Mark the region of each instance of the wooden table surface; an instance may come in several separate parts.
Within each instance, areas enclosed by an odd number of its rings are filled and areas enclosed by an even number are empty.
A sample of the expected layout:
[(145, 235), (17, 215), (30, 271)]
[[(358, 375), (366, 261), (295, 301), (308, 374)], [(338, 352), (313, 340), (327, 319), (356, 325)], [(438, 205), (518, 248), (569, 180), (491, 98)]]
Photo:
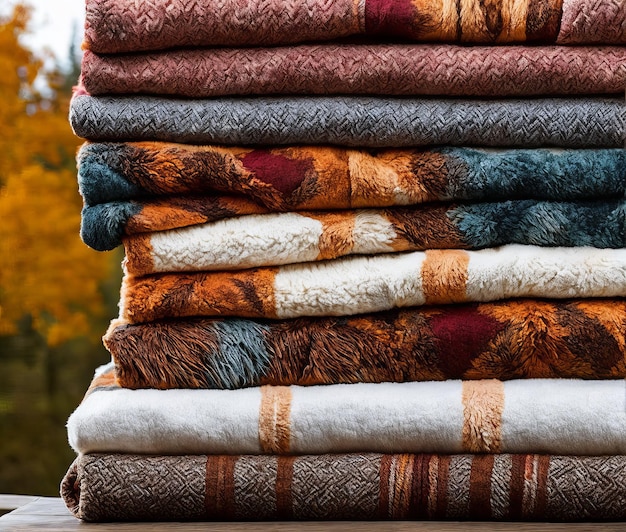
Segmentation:
[(102, 523), (94, 524), (82, 523), (70, 514), (60, 498), (7, 496), (0, 495), (0, 509), (17, 508), (9, 513), (0, 517), (0, 531), (7, 532), (32, 531), (49, 531), (66, 532), (92, 530), (101, 532), (112, 531), (118, 532), (147, 530), (191, 531), (288, 531), (292, 530), (311, 531), (354, 531), (358, 530), (373, 531), (431, 531), (435, 532), (468, 531), (509, 531), (532, 532), (555, 531), (576, 531), (591, 530), (599, 532), (612, 531), (626, 531), (626, 523), (577, 524), (525, 523), (445, 522), (296, 522), (234, 523)]

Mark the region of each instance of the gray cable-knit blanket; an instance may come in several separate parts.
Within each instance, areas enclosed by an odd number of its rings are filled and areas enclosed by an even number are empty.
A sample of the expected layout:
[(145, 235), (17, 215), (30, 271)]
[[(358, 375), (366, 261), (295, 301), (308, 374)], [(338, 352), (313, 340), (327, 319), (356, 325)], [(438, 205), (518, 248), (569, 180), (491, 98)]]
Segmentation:
[(348, 97), (230, 98), (194, 100), (139, 96), (133, 97), (94, 97), (78, 93), (71, 102), (70, 121), (77, 135), (92, 140), (158, 140), (194, 143), (246, 144), (250, 145), (283, 144), (327, 144), (370, 147), (399, 147), (423, 145), (460, 145), (537, 147), (542, 146), (583, 147), (619, 147), (623, 146), (626, 111), (622, 98), (498, 100), (475, 100)]

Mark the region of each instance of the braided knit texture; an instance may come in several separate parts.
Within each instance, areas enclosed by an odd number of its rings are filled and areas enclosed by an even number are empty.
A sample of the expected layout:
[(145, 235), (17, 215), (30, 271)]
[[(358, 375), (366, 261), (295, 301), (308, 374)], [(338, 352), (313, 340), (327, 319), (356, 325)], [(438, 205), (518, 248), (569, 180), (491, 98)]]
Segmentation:
[(157, 97), (94, 97), (86, 95), (75, 95), (70, 106), (70, 121), (77, 135), (92, 140), (158, 140), (200, 144), (328, 144), (369, 147), (402, 147), (424, 145), (459, 145), (536, 147), (545, 146), (574, 147), (619, 147), (623, 146), (626, 109), (622, 99), (592, 98), (584, 99), (470, 100), (442, 100), (350, 97), (231, 98), (194, 100)]
[(557, 42), (561, 44), (604, 43), (626, 44), (626, 3), (622, 0), (563, 0), (563, 13), (560, 30)]
[(354, 0), (251, 0), (244, 2), (233, 0), (153, 0), (138, 2), (134, 0), (87, 0), (84, 40), (84, 47), (100, 53), (112, 53), (186, 46), (224, 45), (229, 46), (262, 44), (266, 45), (339, 38), (364, 32), (364, 20), (359, 15), (357, 4)]
[(82, 64), (82, 81), (86, 90), (93, 95), (138, 93), (192, 97), (211, 97), (229, 95), (300, 94), (442, 95), (447, 96), (494, 96), (581, 95), (622, 93), (626, 85), (626, 47), (466, 47), (450, 45), (336, 45), (328, 44), (277, 48), (219, 49), (200, 49), (129, 55), (98, 55), (86, 50)]
[(86, 521), (162, 520), (291, 520), (478, 519), (574, 521), (579, 520), (623, 520), (626, 516), (623, 502), (626, 497), (626, 456), (569, 456), (514, 454), (495, 455), (385, 454), (358, 453), (354, 454), (308, 455), (293, 457), (241, 455), (215, 455), (151, 456), (128, 454), (96, 454), (79, 456), (67, 472), (61, 487), (64, 501), (73, 514)]
[(234, 0), (86, 0), (85, 47), (99, 53), (112, 53), (196, 46), (221, 46), (273, 45), (336, 39), (352, 35), (364, 35), (371, 39), (400, 38), (428, 42), (507, 43), (530, 42), (596, 43), (619, 44), (626, 42), (625, 7), (623, 0), (520, 0), (486, 2), (481, 0), (250, 0), (244, 2)]

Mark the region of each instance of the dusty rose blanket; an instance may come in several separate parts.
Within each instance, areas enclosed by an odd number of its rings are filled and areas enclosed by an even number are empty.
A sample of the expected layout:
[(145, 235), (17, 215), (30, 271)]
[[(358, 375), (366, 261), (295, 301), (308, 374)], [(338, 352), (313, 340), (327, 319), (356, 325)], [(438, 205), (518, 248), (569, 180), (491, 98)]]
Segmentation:
[(548, 247), (507, 245), (502, 247), (471, 251), (449, 249), (348, 257), (326, 261), (301, 263), (234, 271), (165, 273), (142, 276), (126, 275), (123, 281), (120, 305), (120, 317), (128, 322), (139, 323), (165, 318), (200, 316), (228, 316), (278, 318), (309, 316), (350, 315), (426, 304), (493, 301), (515, 297), (542, 297), (559, 299), (578, 297), (626, 297), (626, 249), (600, 249), (588, 247)]
[(130, 388), (234, 388), (265, 385), (309, 385), (342, 383), (460, 379), (579, 378), (591, 379), (626, 378), (626, 302), (622, 299), (592, 299), (557, 301), (524, 299), (491, 303), (431, 306), (340, 318), (302, 318), (291, 320), (205, 319), (165, 320), (137, 326), (114, 320), (103, 341), (112, 355), (119, 385)]
[(109, 53), (209, 45), (241, 46), (246, 45), (270, 45), (336, 39), (349, 36), (363, 36), (370, 39), (399, 38), (410, 40), (500, 44), (510, 42), (556, 42), (560, 44), (605, 43), (621, 44), (626, 42), (626, 6), (622, 0), (512, 0), (507, 2), (474, 0), (307, 0), (224, 0), (216, 1), (154, 0), (147, 2), (132, 0), (87, 0), (84, 47), (100, 53)]
[(212, 97), (234, 95), (307, 94), (429, 95), (501, 97), (518, 96), (614, 94), (622, 93), (626, 87), (626, 47), (528, 47), (514, 46), (492, 47), (469, 47), (446, 45), (348, 45), (323, 44), (277, 48), (209, 49), (177, 50), (147, 54), (98, 55), (86, 50), (82, 63), (82, 81), (87, 92), (93, 95), (136, 93), (193, 97)]
[(75, 516), (86, 521), (162, 520), (341, 520), (475, 519), (564, 521), (581, 520), (622, 520), (626, 518), (626, 456), (572, 456), (517, 454), (492, 455), (394, 454), (359, 453), (292, 456), (216, 455), (146, 456), (127, 454), (102, 454), (80, 455), (70, 467), (61, 485), (61, 494), (67, 506)]

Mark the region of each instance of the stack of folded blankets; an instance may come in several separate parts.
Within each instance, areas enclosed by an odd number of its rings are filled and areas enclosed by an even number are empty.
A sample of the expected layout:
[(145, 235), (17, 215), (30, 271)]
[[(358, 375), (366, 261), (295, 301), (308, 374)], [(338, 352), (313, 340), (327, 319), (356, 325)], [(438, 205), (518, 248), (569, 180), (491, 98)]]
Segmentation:
[(103, 339), (114, 361), (98, 371), (86, 396), (68, 422), (69, 440), (79, 455), (62, 483), (62, 496), (75, 515), (85, 520), (484, 519), (626, 519), (626, 153), (624, 149), (626, 66), (626, 4), (621, 0), (219, 0), (87, 0), (84, 69), (69, 112), (76, 133), (87, 140), (78, 154), (78, 178), (84, 201), (82, 236), (86, 244), (103, 251), (123, 244), (126, 254), (119, 314)]

